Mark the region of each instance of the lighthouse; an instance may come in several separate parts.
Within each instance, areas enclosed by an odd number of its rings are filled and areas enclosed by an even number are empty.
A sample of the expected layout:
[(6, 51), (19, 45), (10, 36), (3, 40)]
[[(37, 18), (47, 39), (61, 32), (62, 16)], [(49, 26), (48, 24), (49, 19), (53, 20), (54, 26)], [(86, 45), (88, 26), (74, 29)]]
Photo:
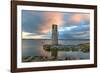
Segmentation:
[[(52, 45), (53, 45), (57, 46), (58, 44), (58, 29), (56, 24), (53, 24), (52, 27)], [(57, 52), (58, 54), (57, 49), (58, 48), (53, 48), (55, 49), (52, 49), (51, 55), (53, 56), (51, 57), (54, 57), (55, 60), (57, 57)]]
[(58, 45), (58, 29), (56, 24), (53, 24), (52, 27), (52, 45)]

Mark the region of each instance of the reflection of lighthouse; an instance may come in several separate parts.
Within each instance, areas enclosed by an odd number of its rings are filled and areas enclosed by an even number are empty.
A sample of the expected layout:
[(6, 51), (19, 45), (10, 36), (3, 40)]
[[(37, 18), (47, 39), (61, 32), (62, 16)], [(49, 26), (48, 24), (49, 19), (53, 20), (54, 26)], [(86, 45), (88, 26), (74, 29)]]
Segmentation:
[(52, 27), (52, 45), (58, 45), (58, 32), (57, 25), (53, 24)]

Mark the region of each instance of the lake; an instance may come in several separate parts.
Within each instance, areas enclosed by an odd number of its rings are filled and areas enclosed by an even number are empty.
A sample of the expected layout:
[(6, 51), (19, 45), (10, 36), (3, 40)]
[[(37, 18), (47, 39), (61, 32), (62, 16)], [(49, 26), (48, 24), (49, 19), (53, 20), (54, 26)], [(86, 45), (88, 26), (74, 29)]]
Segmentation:
[[(23, 39), (22, 42), (22, 56), (34, 56), (32, 57), (37, 56), (51, 57), (51, 52), (46, 51), (43, 49), (43, 45), (47, 44), (51, 44), (52, 41), (49, 39)], [(73, 51), (75, 52), (71, 51), (58, 51), (58, 59), (63, 59), (67, 57), (73, 57), (79, 59), (89, 59), (90, 57), (90, 53), (88, 52), (84, 53), (81, 51)], [(66, 39), (68, 40), (64, 39), (66, 40), (62, 39), (57, 41), (60, 43), (58, 44), (69, 45), (76, 45), (85, 43), (89, 43), (89, 40), (85, 39), (85, 40), (78, 39), (80, 40), (72, 39), (73, 40), (69, 39), (71, 40)]]

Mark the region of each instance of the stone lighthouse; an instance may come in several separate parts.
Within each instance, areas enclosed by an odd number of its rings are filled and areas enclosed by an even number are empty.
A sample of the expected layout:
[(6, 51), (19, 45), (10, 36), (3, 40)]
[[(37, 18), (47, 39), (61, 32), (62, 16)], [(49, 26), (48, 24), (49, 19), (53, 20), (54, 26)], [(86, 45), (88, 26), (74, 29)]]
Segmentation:
[[(57, 46), (58, 44), (58, 30), (57, 25), (53, 24), (52, 27), (52, 45)], [(54, 48), (50, 51), (52, 51), (51, 54), (53, 58), (54, 56), (54, 59), (57, 59), (57, 52), (58, 54), (57, 49), (58, 48)]]
[(58, 45), (58, 29), (56, 24), (53, 24), (52, 27), (52, 45)]

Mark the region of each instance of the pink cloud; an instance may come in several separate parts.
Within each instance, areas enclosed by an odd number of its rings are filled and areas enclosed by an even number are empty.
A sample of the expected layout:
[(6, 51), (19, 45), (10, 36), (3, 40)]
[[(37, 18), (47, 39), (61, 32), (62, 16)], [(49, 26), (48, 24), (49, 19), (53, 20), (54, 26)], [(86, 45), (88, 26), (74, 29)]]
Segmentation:
[(52, 24), (57, 24), (55, 25), (61, 26), (65, 21), (66, 25), (76, 24), (78, 24), (82, 21), (80, 20), (89, 20), (90, 18), (89, 14), (81, 14), (77, 13), (70, 15), (71, 16), (67, 19), (69, 20), (64, 21), (63, 18), (64, 18), (64, 14), (59, 12), (44, 12), (43, 15), (43, 23), (40, 24), (44, 25), (39, 28), (39, 29), (41, 33), (47, 33), (52, 30), (49, 30), (52, 28)]
[(40, 29), (42, 33), (46, 33), (51, 30), (50, 29), (52, 26), (52, 24), (55, 24), (60, 26), (62, 24), (63, 20), (63, 15), (59, 12), (44, 12), (44, 13), (43, 17), (44, 16), (42, 25), (43, 24), (42, 28), (41, 26)]
[(80, 23), (82, 19), (83, 20), (89, 20), (90, 18), (89, 14), (74, 14), (69, 18), (69, 22), (76, 23)]

